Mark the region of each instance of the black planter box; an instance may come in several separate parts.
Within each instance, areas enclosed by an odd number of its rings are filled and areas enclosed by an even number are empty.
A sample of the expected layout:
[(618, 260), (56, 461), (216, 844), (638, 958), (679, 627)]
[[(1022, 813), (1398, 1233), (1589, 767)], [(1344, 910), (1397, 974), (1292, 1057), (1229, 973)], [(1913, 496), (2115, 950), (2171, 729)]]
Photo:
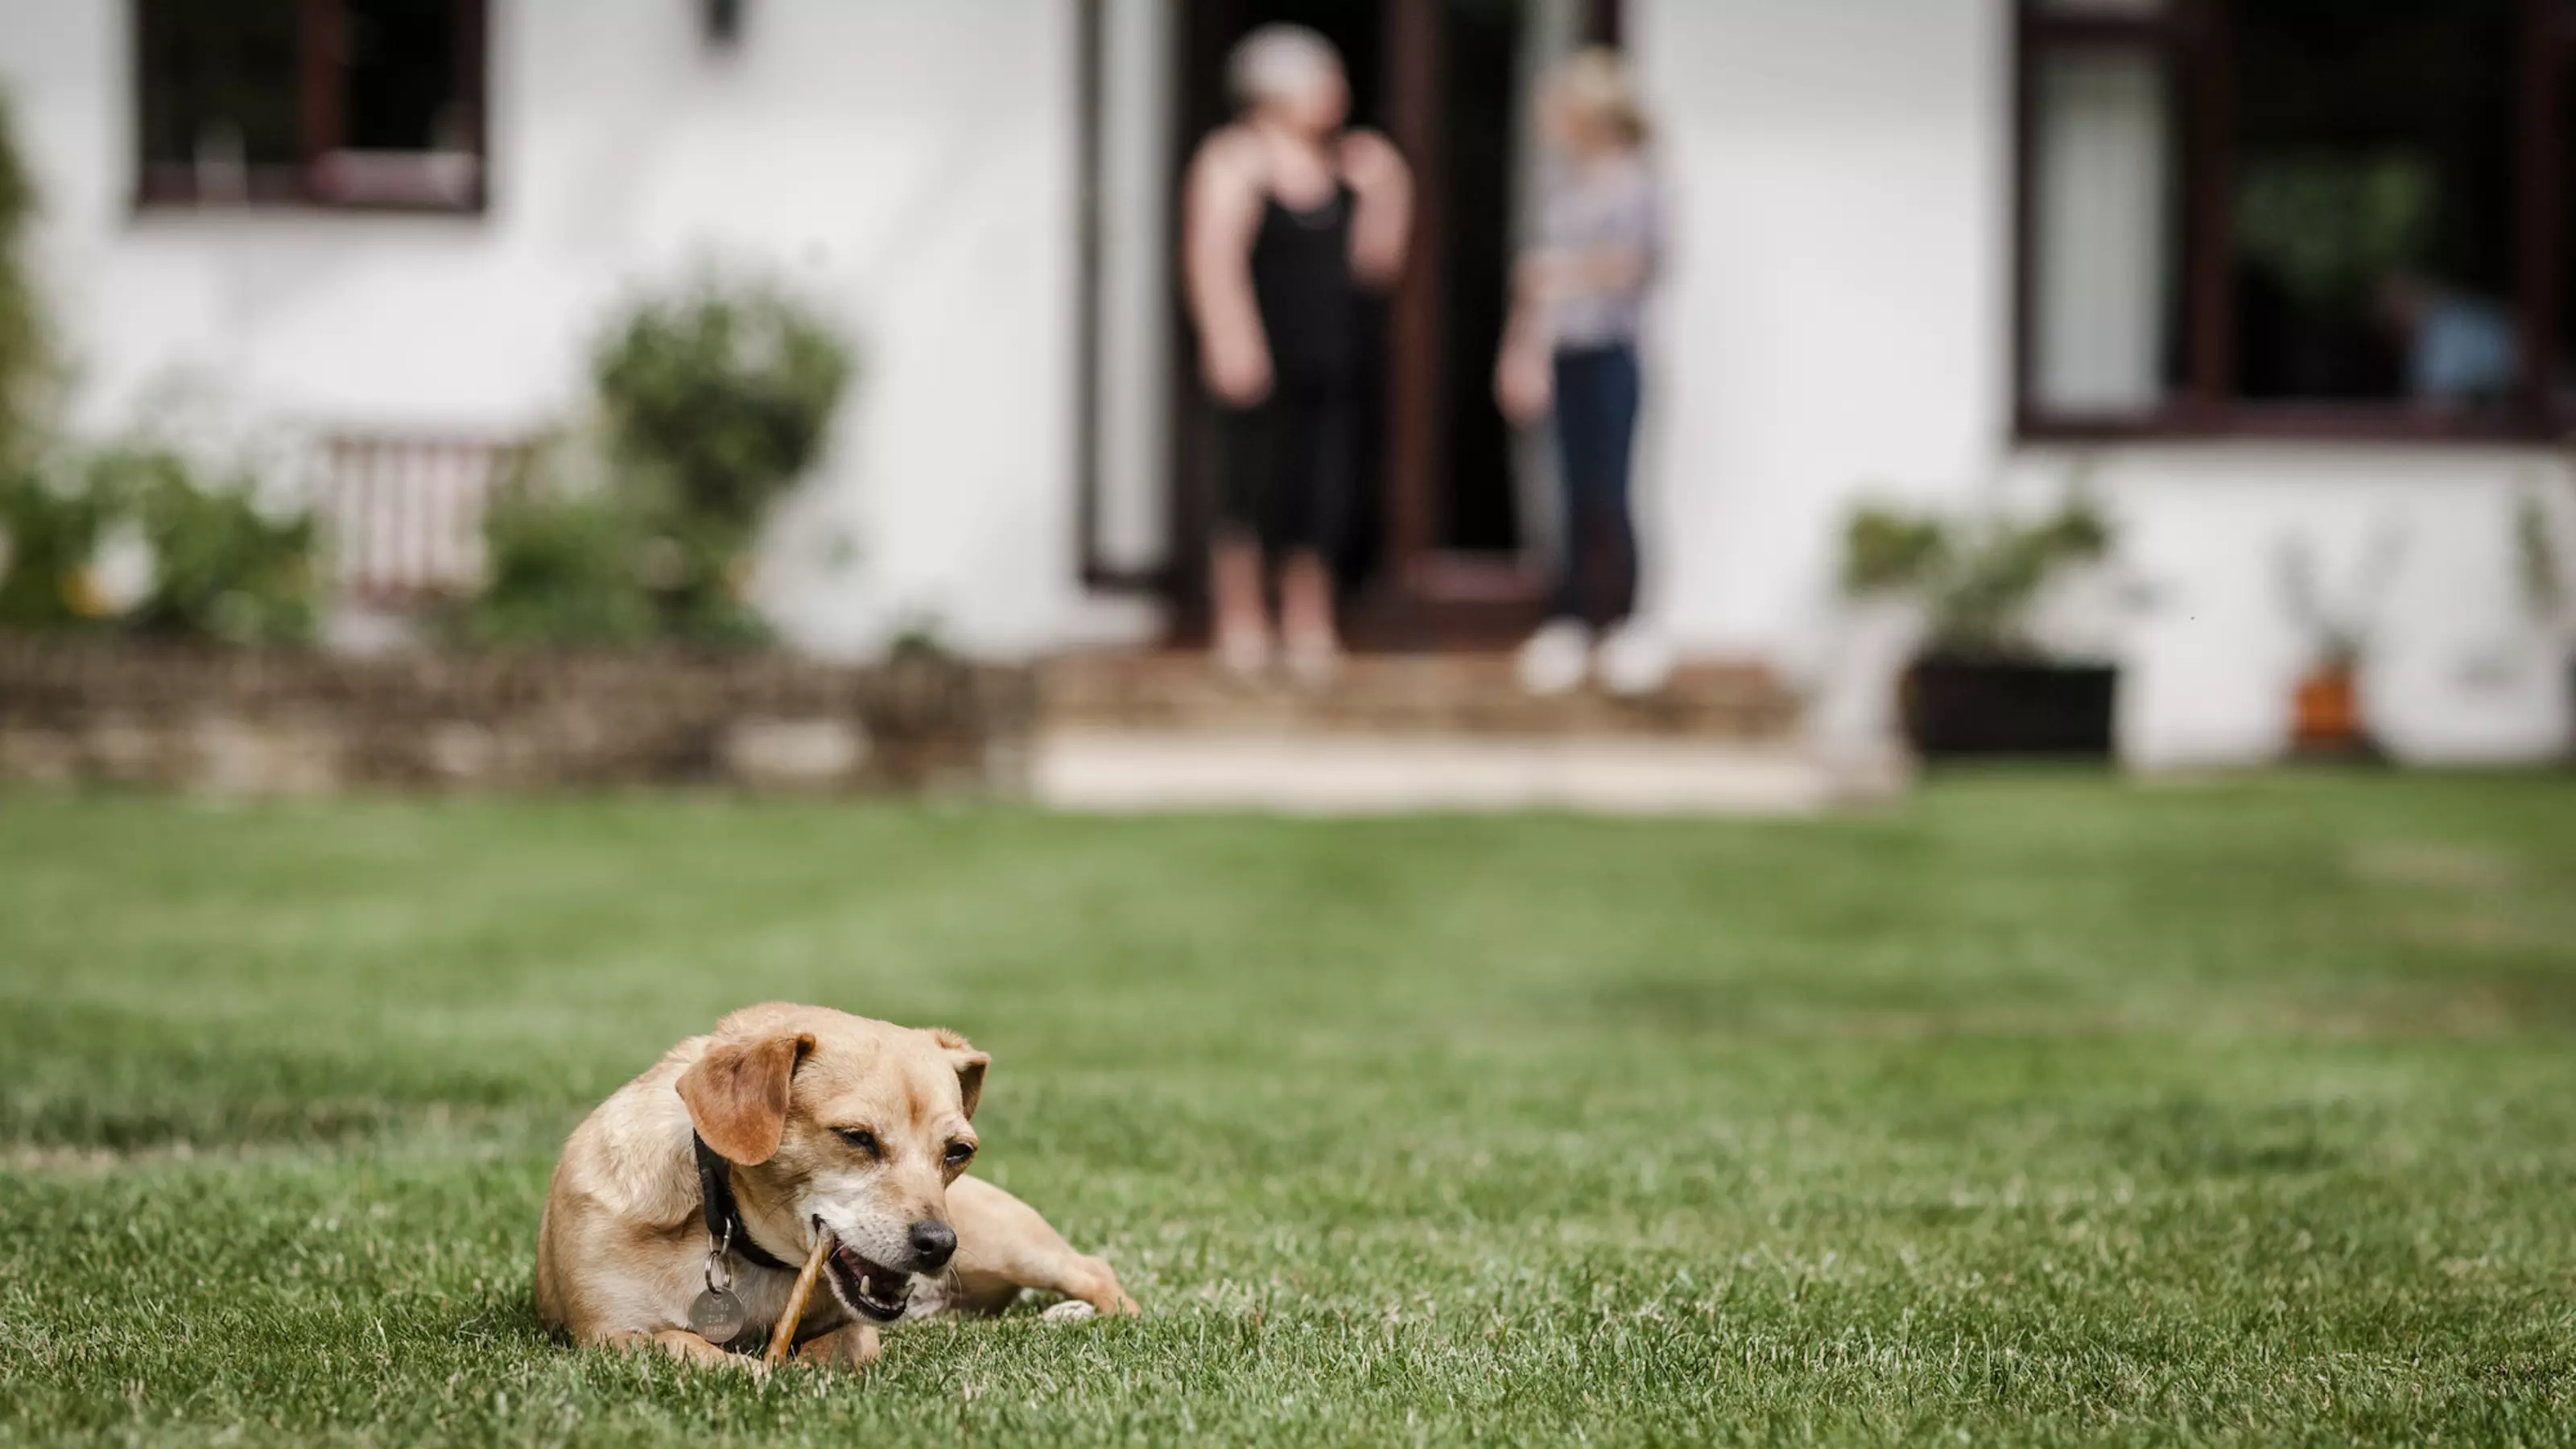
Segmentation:
[(1916, 660), (1901, 681), (1901, 715), (1908, 742), (1925, 759), (2027, 756), (2110, 758), (2118, 671), (2112, 666), (1933, 656)]

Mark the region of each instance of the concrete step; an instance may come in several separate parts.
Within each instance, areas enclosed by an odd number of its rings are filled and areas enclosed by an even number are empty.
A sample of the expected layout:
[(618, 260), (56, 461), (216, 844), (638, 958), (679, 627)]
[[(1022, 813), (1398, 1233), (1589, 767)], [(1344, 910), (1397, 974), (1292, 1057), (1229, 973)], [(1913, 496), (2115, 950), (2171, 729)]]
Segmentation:
[(1643, 698), (1617, 698), (1593, 689), (1536, 699), (1519, 688), (1510, 656), (1497, 654), (1353, 656), (1327, 685), (1309, 687), (1275, 676), (1249, 682), (1223, 674), (1201, 654), (1108, 653), (1070, 656), (1047, 663), (1040, 674), (1041, 719), (1048, 727), (1193, 733), (1251, 733), (1276, 737), (1320, 735), (1695, 739), (1700, 741), (1781, 742), (1797, 737), (1801, 713), (1799, 699), (1759, 665), (1693, 665), (1678, 671), (1665, 690)]
[(1349, 815), (1549, 809), (1620, 815), (1800, 815), (1891, 798), (1908, 783), (1902, 758), (1826, 761), (1792, 744), (1750, 744), (1649, 736), (1279, 735), (1054, 727), (1039, 735), (1031, 763), (1031, 791), (1040, 803), (1056, 809), (1102, 813), (1237, 811), (1307, 815)]

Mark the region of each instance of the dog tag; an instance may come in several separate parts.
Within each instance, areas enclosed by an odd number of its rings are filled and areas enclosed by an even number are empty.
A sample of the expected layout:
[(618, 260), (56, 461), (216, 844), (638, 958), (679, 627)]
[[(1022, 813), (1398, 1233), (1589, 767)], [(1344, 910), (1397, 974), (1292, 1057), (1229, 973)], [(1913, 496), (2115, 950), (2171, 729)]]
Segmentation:
[(712, 1344), (724, 1345), (739, 1335), (747, 1325), (747, 1312), (741, 1300), (729, 1291), (709, 1287), (693, 1300), (688, 1314), (691, 1330)]

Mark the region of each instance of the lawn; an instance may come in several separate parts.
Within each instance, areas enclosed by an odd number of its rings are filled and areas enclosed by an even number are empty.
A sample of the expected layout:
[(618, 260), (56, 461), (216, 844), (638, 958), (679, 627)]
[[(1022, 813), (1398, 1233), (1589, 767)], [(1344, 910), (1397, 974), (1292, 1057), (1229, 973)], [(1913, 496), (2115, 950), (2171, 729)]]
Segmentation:
[[(1889, 814), (1820, 822), (1067, 820), (1000, 810), (859, 809), (680, 800), (217, 806), (121, 797), (0, 797), (0, 1442), (738, 1443), (1786, 1441), (2576, 1443), (2576, 779), (2288, 776), (2161, 790), (2083, 776), (2010, 775), (1944, 781)], [(779, 996), (964, 1030), (994, 1054), (978, 1164), (1120, 1270), (1145, 1317), (1069, 1328), (1016, 1318), (900, 1328), (864, 1377), (785, 1372), (766, 1385), (549, 1342), (529, 1301), (534, 1226), (556, 1144), (590, 1104), (728, 1007)]]

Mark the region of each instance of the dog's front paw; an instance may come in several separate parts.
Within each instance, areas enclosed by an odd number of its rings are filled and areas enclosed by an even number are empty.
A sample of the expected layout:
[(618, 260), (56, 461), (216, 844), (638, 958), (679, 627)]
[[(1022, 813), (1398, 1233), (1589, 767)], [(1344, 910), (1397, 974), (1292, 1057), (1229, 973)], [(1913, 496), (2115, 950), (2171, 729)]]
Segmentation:
[(799, 1345), (795, 1353), (796, 1362), (855, 1370), (872, 1364), (881, 1356), (882, 1348), (879, 1332), (872, 1324), (850, 1324)]
[(756, 1378), (765, 1376), (768, 1368), (758, 1357), (732, 1353), (689, 1330), (670, 1329), (659, 1331), (633, 1331), (606, 1335), (597, 1340), (600, 1346), (624, 1352), (661, 1352), (685, 1363), (749, 1374)]
[(1060, 1323), (1070, 1323), (1090, 1320), (1099, 1316), (1098, 1311), (1092, 1304), (1078, 1299), (1069, 1299), (1049, 1307), (1040, 1314), (1041, 1321)]

